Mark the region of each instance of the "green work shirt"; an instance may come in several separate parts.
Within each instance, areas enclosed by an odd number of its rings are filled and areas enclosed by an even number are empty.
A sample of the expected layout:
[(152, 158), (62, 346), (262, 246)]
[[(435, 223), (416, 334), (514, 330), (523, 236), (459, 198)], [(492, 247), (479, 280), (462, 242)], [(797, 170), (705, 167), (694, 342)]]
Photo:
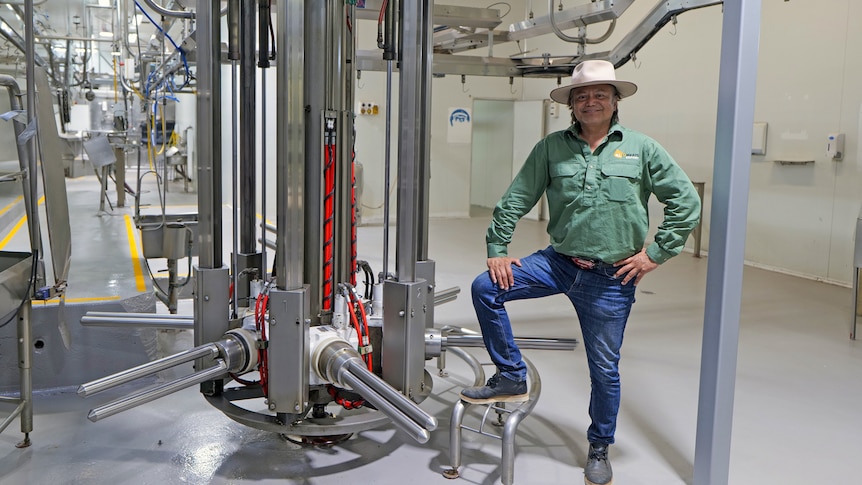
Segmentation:
[(659, 226), (653, 242), (647, 246), (647, 256), (658, 265), (680, 253), (688, 236), (698, 223), (700, 216), (700, 199), (690, 179), (660, 144), (648, 136), (615, 124), (594, 152), (577, 133), (574, 126), (548, 135), (535, 146), (508, 189), (496, 206), (486, 238), (488, 257), (505, 256), (517, 221), (532, 209), (543, 193), (547, 194), (549, 217), (547, 228), (552, 246), (561, 254), (595, 259), (611, 264), (631, 256), (643, 249), (649, 228), (648, 200), (652, 193), (664, 206), (664, 219)]

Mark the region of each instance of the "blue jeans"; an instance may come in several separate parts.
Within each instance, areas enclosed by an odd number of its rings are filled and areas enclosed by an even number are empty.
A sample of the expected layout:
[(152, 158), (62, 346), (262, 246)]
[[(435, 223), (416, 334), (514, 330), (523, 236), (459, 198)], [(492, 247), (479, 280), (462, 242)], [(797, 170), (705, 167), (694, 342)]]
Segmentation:
[(511, 380), (522, 381), (526, 379), (526, 366), (514, 341), (510, 320), (504, 306), (507, 301), (536, 298), (563, 293), (570, 299), (577, 313), (587, 356), (591, 383), (591, 395), (589, 412), (592, 422), (587, 432), (589, 443), (613, 444), (620, 399), (619, 359), (625, 327), (635, 296), (635, 284), (621, 285), (622, 278), (613, 278), (617, 268), (602, 264), (592, 269), (582, 269), (575, 265), (568, 256), (559, 254), (550, 246), (520, 260), (523, 266), (512, 265), (514, 284), (506, 291), (491, 282), (488, 272), (480, 274), (472, 284), (472, 297), (486, 348), (501, 375)]

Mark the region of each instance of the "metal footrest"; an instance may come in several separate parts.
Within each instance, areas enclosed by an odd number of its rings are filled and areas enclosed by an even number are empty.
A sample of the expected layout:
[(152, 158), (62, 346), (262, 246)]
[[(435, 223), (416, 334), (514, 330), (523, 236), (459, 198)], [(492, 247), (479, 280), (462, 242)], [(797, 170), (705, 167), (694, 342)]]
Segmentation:
[[(530, 361), (524, 358), (527, 367), (528, 379), (530, 386), (529, 399), (522, 403), (517, 403), (513, 409), (506, 408), (505, 403), (473, 404), (460, 400), (455, 404), (452, 412), (450, 424), (450, 445), (451, 467), (443, 472), (444, 477), (453, 479), (460, 477), (458, 469), (461, 465), (461, 431), (466, 430), (503, 441), (502, 442), (501, 473), (501, 482), (505, 485), (512, 485), (514, 477), (514, 439), (520, 422), (529, 415), (538, 400), (541, 390), (541, 381), (538, 374)], [(485, 406), (485, 410), (478, 428), (467, 426), (462, 423), (466, 410), (471, 406)], [(487, 430), (487, 425), (491, 416), (496, 416), (496, 425), (502, 425), (503, 429), (502, 434), (493, 433)]]

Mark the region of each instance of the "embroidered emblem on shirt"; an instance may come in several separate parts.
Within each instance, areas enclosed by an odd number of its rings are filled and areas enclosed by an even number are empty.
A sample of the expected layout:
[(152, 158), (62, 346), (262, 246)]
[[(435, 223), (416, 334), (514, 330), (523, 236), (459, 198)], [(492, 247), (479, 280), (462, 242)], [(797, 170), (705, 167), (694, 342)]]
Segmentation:
[(619, 149), (616, 149), (613, 154), (614, 157), (620, 159), (632, 159), (637, 160), (640, 158), (638, 154), (630, 154), (626, 153)]

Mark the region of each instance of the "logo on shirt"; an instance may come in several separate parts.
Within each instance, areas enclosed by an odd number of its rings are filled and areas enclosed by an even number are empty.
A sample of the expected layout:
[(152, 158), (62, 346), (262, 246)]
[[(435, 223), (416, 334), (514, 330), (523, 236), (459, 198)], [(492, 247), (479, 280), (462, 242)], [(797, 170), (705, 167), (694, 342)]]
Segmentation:
[(632, 159), (636, 160), (640, 158), (638, 154), (628, 154), (619, 149), (617, 149), (613, 154), (614, 157), (620, 159)]

